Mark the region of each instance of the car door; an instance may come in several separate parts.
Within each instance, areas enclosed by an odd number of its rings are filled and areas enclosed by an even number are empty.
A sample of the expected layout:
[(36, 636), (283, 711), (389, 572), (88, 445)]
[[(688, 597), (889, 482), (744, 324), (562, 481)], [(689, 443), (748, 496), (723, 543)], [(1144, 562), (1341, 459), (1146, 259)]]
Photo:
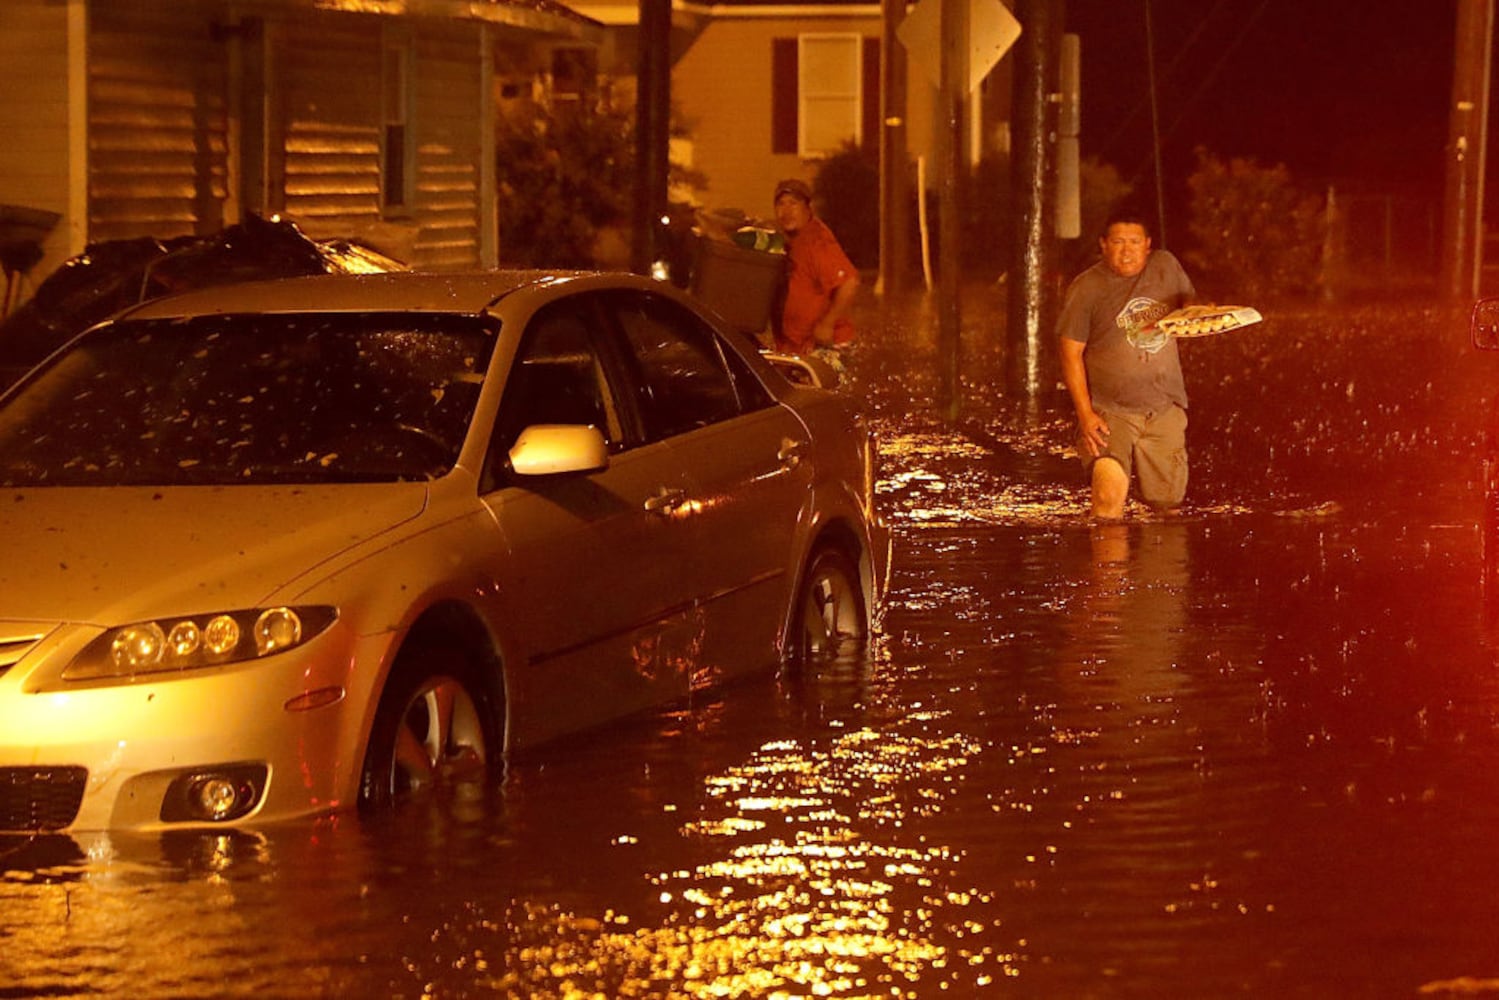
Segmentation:
[(694, 596), (706, 613), (703, 649), (695, 683), (701, 685), (777, 662), (780, 629), (794, 584), (796, 533), (810, 496), (811, 468), (808, 431), (792, 410), (776, 402), (743, 361), (697, 313), (661, 294), (633, 290), (609, 295), (609, 309), (627, 349), (637, 391), (636, 403), (647, 438), (668, 443), (691, 480), (690, 500), (684, 507), (695, 529), (696, 554), (688, 566)]
[[(508, 664), (512, 738), (523, 745), (685, 695), (698, 633), (689, 577), (681, 569), (693, 559), (693, 525), (676, 512), (691, 488), (682, 463), (668, 443), (644, 441), (631, 430), (631, 414), (620, 406), (620, 376), (598, 349), (599, 315), (587, 298), (574, 296), (538, 311), (529, 322), (507, 375), (481, 491), (506, 546), (505, 566), (496, 567), (500, 627), (524, 652), (524, 662)], [(506, 467), (506, 455), (522, 429), (535, 424), (587, 424), (600, 428), (609, 443), (608, 467), (591, 472), (535, 477), (518, 476)]]

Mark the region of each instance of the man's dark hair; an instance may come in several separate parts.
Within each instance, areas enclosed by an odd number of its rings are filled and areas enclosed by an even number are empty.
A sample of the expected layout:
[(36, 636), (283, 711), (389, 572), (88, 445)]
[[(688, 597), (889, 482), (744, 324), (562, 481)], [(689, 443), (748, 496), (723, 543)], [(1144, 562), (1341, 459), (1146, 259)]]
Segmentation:
[(1118, 206), (1108, 214), (1099, 233), (1100, 238), (1106, 237), (1111, 227), (1118, 224), (1130, 224), (1142, 226), (1147, 237), (1152, 237), (1150, 220), (1146, 214), (1136, 206), (1130, 205)]

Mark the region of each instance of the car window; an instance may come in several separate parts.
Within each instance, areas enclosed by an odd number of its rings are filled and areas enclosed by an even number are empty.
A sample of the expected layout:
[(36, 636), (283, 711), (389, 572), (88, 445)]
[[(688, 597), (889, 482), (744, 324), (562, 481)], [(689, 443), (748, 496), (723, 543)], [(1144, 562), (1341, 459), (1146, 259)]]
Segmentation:
[(235, 315), (114, 323), (84, 337), (0, 407), (0, 483), (7, 485), (197, 485), (422, 480), (445, 474), (456, 462), (480, 392), (495, 332), (474, 318), (396, 314), (310, 315)]
[[(733, 342), (726, 345), (723, 351), (740, 400), (741, 408), (745, 411), (752, 411), (764, 408), (773, 404), (774, 399), (769, 391), (735, 348)], [(732, 330), (729, 336), (730, 340), (744, 345), (743, 349), (752, 352), (758, 349), (750, 338)]]
[(732, 418), (745, 410), (739, 390), (716, 333), (694, 313), (662, 296), (645, 293), (627, 293), (610, 296), (608, 304), (621, 329), (638, 378), (637, 402), (648, 438), (661, 439)]
[(492, 450), (492, 465), (499, 468), (522, 430), (535, 424), (566, 424), (594, 426), (604, 434), (612, 452), (623, 448), (626, 441), (593, 333), (599, 322), (585, 301), (572, 299), (542, 309), (529, 323), (506, 381)]

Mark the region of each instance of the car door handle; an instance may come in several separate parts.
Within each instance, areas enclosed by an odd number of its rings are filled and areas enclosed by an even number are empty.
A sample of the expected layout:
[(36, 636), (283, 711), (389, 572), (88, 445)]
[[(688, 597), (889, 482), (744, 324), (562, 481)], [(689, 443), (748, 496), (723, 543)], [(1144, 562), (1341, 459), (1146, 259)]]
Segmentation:
[(686, 495), (684, 490), (679, 488), (661, 487), (657, 493), (647, 498), (644, 502), (644, 509), (648, 512), (663, 514), (669, 514), (683, 503)]
[(788, 438), (783, 438), (777, 457), (784, 467), (789, 470), (797, 467), (801, 462), (806, 445), (805, 441), (795, 440)]

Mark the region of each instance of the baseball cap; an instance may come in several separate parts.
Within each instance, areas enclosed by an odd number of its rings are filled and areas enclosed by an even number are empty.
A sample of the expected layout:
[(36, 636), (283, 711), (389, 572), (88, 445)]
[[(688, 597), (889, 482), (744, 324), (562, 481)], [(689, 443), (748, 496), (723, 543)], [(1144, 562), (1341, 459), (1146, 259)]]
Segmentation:
[(781, 180), (776, 186), (773, 201), (779, 199), (782, 195), (789, 194), (793, 195), (810, 205), (813, 199), (812, 190), (806, 182), (795, 178)]

